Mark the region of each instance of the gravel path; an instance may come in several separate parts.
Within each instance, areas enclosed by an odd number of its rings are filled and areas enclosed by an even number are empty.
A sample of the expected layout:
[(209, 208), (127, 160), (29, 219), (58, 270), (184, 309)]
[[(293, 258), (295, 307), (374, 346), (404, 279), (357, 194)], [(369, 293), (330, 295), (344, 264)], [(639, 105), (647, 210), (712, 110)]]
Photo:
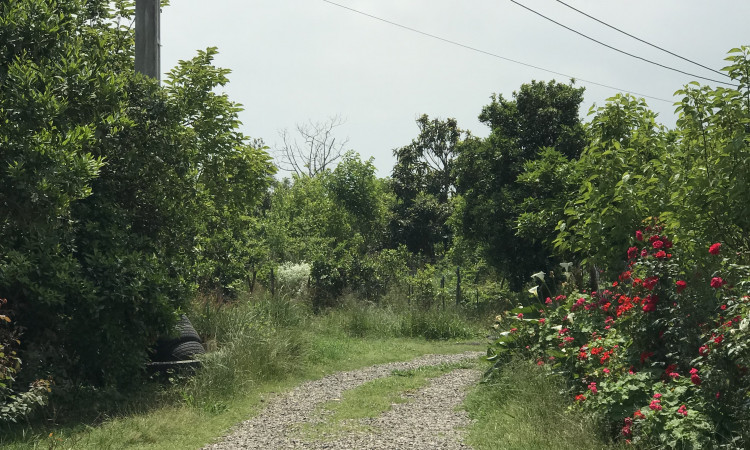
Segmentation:
[(452, 355), (426, 355), (408, 362), (388, 363), (353, 371), (336, 373), (315, 381), (307, 382), (288, 393), (274, 398), (259, 415), (239, 425), (218, 443), (205, 447), (207, 449), (384, 449), (402, 448), (419, 449), (462, 449), (470, 448), (461, 443), (462, 432), (459, 428), (470, 424), (465, 412), (455, 410), (462, 403), (466, 388), (478, 380), (481, 372), (471, 369), (458, 369), (435, 379), (426, 387), (409, 395), (409, 402), (395, 405), (392, 410), (374, 419), (366, 420), (363, 424), (373, 428), (370, 433), (356, 433), (340, 437), (333, 441), (308, 441), (299, 436), (298, 430), (304, 425), (321, 422), (320, 413), (316, 408), (326, 402), (341, 398), (342, 393), (375, 379), (389, 376), (393, 370), (408, 370), (477, 358), (483, 352), (466, 352)]

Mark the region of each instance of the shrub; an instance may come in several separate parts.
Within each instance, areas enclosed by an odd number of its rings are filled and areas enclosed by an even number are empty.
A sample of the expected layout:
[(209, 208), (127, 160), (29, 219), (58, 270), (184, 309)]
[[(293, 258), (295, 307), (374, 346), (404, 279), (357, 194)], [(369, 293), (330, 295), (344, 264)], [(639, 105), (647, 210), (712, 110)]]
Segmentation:
[(748, 330), (750, 306), (750, 268), (733, 264), (735, 254), (718, 244), (705, 243), (701, 255), (683, 255), (657, 222), (653, 222), (638, 232), (627, 252), (627, 267), (611, 285), (594, 292), (566, 292), (548, 297), (542, 302), (512, 310), (508, 315), (512, 328), (502, 333), (496, 344), (497, 361), (508, 348), (531, 356), (541, 365), (546, 364), (568, 377), (576, 407), (593, 412), (607, 421), (611, 429), (630, 442), (669, 448), (688, 448), (707, 447), (717, 443), (747, 447), (750, 406), (746, 393), (750, 387), (750, 350)]
[[(20, 417), (27, 415), (37, 406), (42, 406), (46, 403), (51, 384), (50, 380), (38, 380), (31, 383), (28, 391), (22, 392), (14, 391), (13, 384), (17, 373), (21, 366), (21, 361), (14, 348), (21, 343), (18, 339), (18, 330), (12, 326), (12, 321), (8, 315), (0, 313), (0, 425), (9, 422), (14, 422)], [(0, 310), (7, 304), (7, 300), (0, 297)]]
[(278, 267), (276, 274), (279, 288), (282, 289), (292, 295), (298, 296), (305, 293), (310, 282), (311, 268), (310, 264), (303, 262), (299, 263), (285, 262)]

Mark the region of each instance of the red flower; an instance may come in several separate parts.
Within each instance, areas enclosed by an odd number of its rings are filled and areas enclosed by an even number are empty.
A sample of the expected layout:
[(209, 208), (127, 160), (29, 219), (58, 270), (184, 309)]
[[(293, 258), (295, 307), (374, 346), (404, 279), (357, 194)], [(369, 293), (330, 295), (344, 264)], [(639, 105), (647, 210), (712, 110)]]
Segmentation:
[(682, 280), (678, 280), (676, 283), (677, 289), (677, 293), (680, 293), (686, 289), (687, 285), (687, 283), (686, 282)]
[(658, 276), (650, 276), (652, 277), (648, 277), (642, 282), (642, 286), (648, 290), (653, 290), (657, 283), (659, 279)]
[(713, 277), (710, 283), (710, 287), (717, 289), (723, 286), (723, 285), (727, 283), (720, 277)]
[(635, 234), (638, 241), (642, 241), (643, 239), (643, 234), (641, 230), (637, 230)]
[(664, 245), (663, 241), (659, 240), (654, 240), (652, 243), (653, 248), (658, 249), (662, 248)]
[(586, 400), (586, 397), (582, 394), (580, 394), (575, 397), (575, 401), (582, 402)]
[(709, 247), (709, 253), (713, 255), (717, 255), (720, 253), (721, 243), (715, 243)]
[(588, 388), (592, 393), (593, 394), (597, 394), (598, 392), (596, 382), (591, 382), (588, 386)]
[(638, 253), (638, 248), (636, 247), (630, 247), (627, 252), (627, 255), (628, 259), (633, 259), (637, 257)]
[(684, 404), (682, 405), (681, 405), (677, 412), (680, 414), (681, 414), (686, 417), (688, 414), (688, 412), (685, 404)]
[(523, 313), (518, 313), (517, 317), (518, 319), (522, 319), (523, 317)]
[(659, 250), (654, 256), (659, 259), (663, 259), (668, 257), (667, 253), (662, 250)]
[(645, 415), (639, 410), (638, 410), (634, 412), (633, 417), (633, 418), (640, 419), (644, 419), (645, 417)]
[(691, 368), (690, 372), (691, 376), (691, 382), (697, 386), (699, 386), (700, 385), (702, 381), (698, 374), (698, 370), (694, 368)]

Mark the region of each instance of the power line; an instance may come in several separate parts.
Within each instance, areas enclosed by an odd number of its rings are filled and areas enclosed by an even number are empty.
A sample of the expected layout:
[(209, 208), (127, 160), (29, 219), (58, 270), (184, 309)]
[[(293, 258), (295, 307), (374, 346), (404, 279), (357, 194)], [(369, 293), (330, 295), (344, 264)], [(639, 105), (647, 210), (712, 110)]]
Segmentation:
[(638, 96), (668, 103), (674, 104), (674, 101), (652, 96), (621, 88), (577, 77), (523, 62), (505, 57), (488, 51), (483, 50), (429, 33), (379, 17), (352, 8), (329, 0), (321, 0), (324, 2), (350, 11), (397, 27), (416, 33), (447, 43), (489, 56), (520, 65), (567, 78), (584, 83), (622, 92), (633, 94)]
[(560, 0), (555, 0), (559, 3), (591, 19), (617, 31), (638, 41), (676, 57), (713, 72), (726, 77), (730, 76), (723, 72), (714, 69), (694, 61), (658, 46), (624, 31), (590, 15)]
[(632, 57), (657, 66), (676, 72), (693, 77), (705, 80), (736, 87), (734, 84), (701, 76), (687, 72), (668, 66), (659, 63), (619, 49), (582, 33), (550, 18), (522, 4), (515, 0), (509, 0), (513, 3), (551, 22), (585, 38), (618, 52)]

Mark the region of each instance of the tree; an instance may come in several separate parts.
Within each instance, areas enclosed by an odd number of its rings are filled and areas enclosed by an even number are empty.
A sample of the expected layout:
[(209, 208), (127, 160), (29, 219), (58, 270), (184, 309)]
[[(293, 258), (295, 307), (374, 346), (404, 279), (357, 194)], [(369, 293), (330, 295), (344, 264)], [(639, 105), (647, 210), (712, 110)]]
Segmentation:
[(341, 158), (349, 139), (339, 140), (334, 136), (334, 130), (345, 123), (344, 119), (338, 116), (333, 116), (322, 122), (309, 122), (305, 124), (297, 124), (296, 129), (301, 142), (285, 129), (279, 133), (282, 140), (282, 145), (277, 151), (279, 166), (283, 169), (294, 173), (300, 176), (314, 176), (328, 169)]
[(391, 178), (392, 188), (396, 197), (390, 226), (393, 245), (405, 244), (410, 251), (423, 254), (431, 258), (435, 258), (436, 246), (441, 243), (446, 249), (450, 242), (450, 229), (446, 223), (451, 214), (450, 200), (455, 190), (455, 178), (453, 166), (462, 138), (469, 139), (469, 134), (458, 128), (456, 119), (430, 119), (426, 114), (417, 119), (420, 135), (408, 145), (393, 151), (397, 161)]
[[(532, 81), (513, 94), (514, 100), (505, 100), (501, 95), (491, 96), (492, 102), (483, 108), (479, 119), (492, 129), (487, 139), (470, 139), (465, 142), (456, 161), (457, 192), (462, 198), (461, 217), (456, 219), (462, 234), (468, 241), (483, 248), (488, 261), (508, 277), (513, 288), (519, 289), (529, 274), (551, 266), (549, 240), (530, 232), (528, 219), (549, 221), (541, 229), (552, 230), (561, 214), (565, 199), (552, 200), (558, 197), (568, 195), (564, 178), (568, 170), (556, 171), (552, 164), (565, 165), (579, 156), (585, 144), (585, 132), (578, 116), (578, 108), (583, 96), (583, 89), (552, 81), (548, 83)], [(536, 181), (536, 176), (543, 176), (555, 183), (542, 189)], [(551, 214), (543, 215), (544, 207), (555, 204), (556, 211)], [(545, 195), (551, 202), (543, 202)]]
[[(247, 240), (245, 219), (267, 187), (274, 169), (266, 152), (248, 145), (248, 139), (237, 131), (239, 108), (216, 90), (227, 82), (228, 71), (211, 66), (216, 49), (207, 49), (171, 72), (164, 86), (133, 72), (133, 30), (118, 24), (118, 18), (131, 19), (132, 2), (27, 0), (0, 3), (0, 199), (0, 292), (18, 306), (18, 324), (24, 328), (25, 370), (55, 373), (59, 381), (124, 386), (138, 379), (150, 345), (176, 321), (178, 308), (184, 306), (205, 274), (226, 271), (227, 258), (245, 258), (235, 250)], [(233, 276), (225, 276), (220, 283), (230, 283)]]

